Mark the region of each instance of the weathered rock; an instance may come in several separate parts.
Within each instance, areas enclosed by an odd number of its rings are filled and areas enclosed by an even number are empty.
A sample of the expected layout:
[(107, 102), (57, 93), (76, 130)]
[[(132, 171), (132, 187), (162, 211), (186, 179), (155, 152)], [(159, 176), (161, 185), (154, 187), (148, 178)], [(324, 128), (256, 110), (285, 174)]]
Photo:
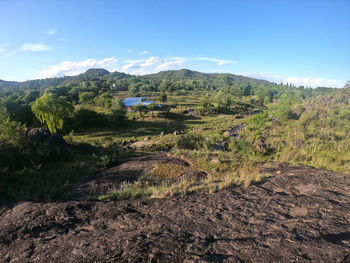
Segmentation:
[(72, 201), (66, 202), (40, 203), (23, 202), (0, 206), (0, 262), (183, 262), (350, 262), (350, 225), (349, 221), (350, 201), (350, 176), (303, 166), (283, 165), (266, 171), (275, 175), (251, 187), (234, 187), (211, 194), (193, 194), (189, 195), (115, 202)]
[(213, 147), (214, 150), (221, 151), (228, 151), (229, 147), (229, 143), (226, 140), (222, 139), (218, 141)]
[(241, 124), (239, 125), (238, 125), (231, 129), (231, 135), (235, 133), (239, 133), (243, 131), (244, 131), (244, 130), (246, 126), (245, 124)]
[(231, 135), (231, 132), (229, 131), (225, 131), (223, 134), (223, 136), (228, 137), (232, 136)]
[(257, 142), (256, 149), (260, 152), (264, 153), (267, 152), (269, 147), (267, 143), (266, 144), (266, 139), (264, 137), (260, 137)]
[(45, 127), (35, 128), (28, 130), (27, 134), (26, 134), (28, 142), (31, 144), (42, 144), (46, 142), (49, 136), (50, 138), (51, 134), (49, 130), (46, 126), (43, 126)]
[(210, 157), (211, 162), (216, 163), (220, 163), (220, 158), (219, 160), (218, 156), (215, 155)]
[(52, 157), (58, 157), (63, 155), (67, 153), (68, 149), (68, 146), (65, 140), (59, 135), (57, 133), (51, 134), (47, 127), (41, 127), (39, 128), (34, 128), (29, 130), (26, 135), (27, 140), (29, 144), (33, 147), (45, 147), (48, 152), (51, 158)]
[[(71, 199), (73, 198), (77, 200), (85, 199), (92, 196), (107, 194), (110, 191), (115, 190), (120, 188), (121, 184), (130, 183), (137, 181), (139, 177), (148, 173), (158, 164), (174, 164), (187, 167), (190, 165), (187, 162), (179, 158), (168, 156), (165, 154), (158, 154), (149, 156), (135, 157), (130, 159), (126, 162), (106, 170), (101, 173), (95, 174), (85, 179), (85, 181), (75, 189), (66, 195)], [(143, 143), (137, 147), (130, 145), (134, 148), (144, 148), (151, 142), (144, 142), (142, 141), (137, 144)]]

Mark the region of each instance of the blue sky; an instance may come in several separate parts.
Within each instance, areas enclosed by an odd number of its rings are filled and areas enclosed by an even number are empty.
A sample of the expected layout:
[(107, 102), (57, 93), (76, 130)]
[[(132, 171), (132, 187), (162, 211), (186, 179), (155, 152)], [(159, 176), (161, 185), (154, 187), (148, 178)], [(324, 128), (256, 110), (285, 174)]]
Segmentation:
[(118, 71), (141, 75), (165, 70), (185, 68), (205, 72), (226, 72), (271, 80), (277, 82), (292, 82), (298, 85), (342, 87), (350, 77), (350, 1), (346, 0), (313, 1), (309, 0), (263, 1), (254, 0), (240, 1), (197, 1), (193, 0), (161, 1), (152, 0), (142, 1), (83, 1), (51, 0), (39, 1), (0, 0), (0, 79), (9, 80), (24, 80), (78, 74), (92, 67), (102, 67), (112, 71)]

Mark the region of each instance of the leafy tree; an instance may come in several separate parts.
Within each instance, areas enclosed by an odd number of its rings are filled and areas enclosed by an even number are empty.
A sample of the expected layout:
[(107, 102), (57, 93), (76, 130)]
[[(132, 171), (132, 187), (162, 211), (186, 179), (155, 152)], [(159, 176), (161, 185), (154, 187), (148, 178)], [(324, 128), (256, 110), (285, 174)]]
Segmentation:
[(244, 87), (244, 96), (248, 96), (251, 95), (251, 86), (249, 83), (248, 85)]
[(140, 89), (138, 84), (136, 83), (132, 83), (129, 87), (129, 91), (132, 95), (137, 97), (140, 96)]
[(141, 85), (139, 89), (140, 91), (140, 93), (144, 95), (149, 89), (149, 85), (148, 84), (144, 84), (142, 85)]
[(46, 124), (51, 132), (54, 133), (63, 128), (63, 123), (64, 119), (69, 117), (73, 114), (74, 109), (73, 105), (68, 102), (62, 97), (58, 97), (51, 93), (46, 93), (36, 100), (32, 106), (32, 111), (42, 124)]
[(163, 79), (159, 86), (159, 90), (163, 93), (171, 89), (171, 85), (172, 86), (170, 81), (167, 79)]
[(160, 101), (164, 103), (165, 102), (167, 101), (167, 93), (163, 92), (162, 92), (160, 96)]
[(225, 92), (220, 92), (217, 97), (218, 101), (218, 109), (225, 112), (230, 110), (231, 104), (232, 104), (232, 100), (230, 94), (229, 94)]
[(31, 110), (31, 107), (23, 101), (21, 100), (16, 100), (9, 99), (6, 103), (6, 107), (11, 120), (26, 124), (28, 126), (32, 125), (32, 124), (35, 119), (35, 118)]
[(137, 112), (139, 112), (140, 117), (144, 117), (144, 113), (146, 112), (148, 108), (140, 103), (140, 104), (135, 105), (134, 110)]
[(26, 94), (25, 98), (24, 96), (24, 100), (26, 103), (30, 103), (34, 101), (39, 97), (40, 93), (40, 91), (38, 90), (29, 90)]
[(249, 121), (248, 129), (252, 131), (257, 130), (261, 130), (271, 125), (270, 119), (267, 112), (262, 112), (260, 113), (255, 115), (250, 118)]
[(124, 118), (126, 111), (125, 112), (125, 107), (122, 100), (118, 98), (113, 98), (111, 102), (111, 110), (112, 114), (115, 119), (120, 120)]
[(2, 144), (15, 144), (17, 140), (15, 139), (18, 138), (20, 134), (22, 129), (21, 125), (17, 122), (13, 121), (10, 120), (10, 117), (8, 112), (3, 102), (1, 100), (0, 103), (0, 152), (2, 152), (1, 147)]
[(214, 109), (214, 107), (210, 102), (208, 97), (203, 97), (200, 102), (199, 105), (200, 109), (200, 113), (204, 115), (207, 115), (213, 113)]
[(264, 105), (268, 105), (266, 104), (270, 103), (270, 99), (267, 95), (264, 99)]
[(94, 92), (84, 92), (80, 94), (79, 97), (79, 103), (87, 103), (91, 102), (94, 98), (96, 96)]
[(99, 107), (110, 108), (112, 105), (112, 96), (110, 94), (106, 93), (103, 94), (98, 96), (95, 100), (96, 105), (101, 106)]
[[(6, 170), (9, 168), (20, 168), (23, 162), (25, 163), (24, 156), (26, 152), (23, 148), (25, 147), (25, 143), (23, 133), (23, 126), (19, 123), (15, 121), (11, 121), (9, 115), (3, 102), (0, 99), (0, 181), (6, 185), (6, 183), (4, 180), (6, 177)], [(1, 189), (0, 190), (0, 197), (1, 195)], [(1, 177), (5, 175), (5, 178)]]
[(293, 119), (294, 115), (292, 111), (292, 107), (293, 103), (292, 95), (288, 94), (283, 94), (280, 98), (278, 103), (276, 105), (272, 105), (270, 109), (271, 114), (275, 117), (280, 121), (284, 122), (290, 119)]

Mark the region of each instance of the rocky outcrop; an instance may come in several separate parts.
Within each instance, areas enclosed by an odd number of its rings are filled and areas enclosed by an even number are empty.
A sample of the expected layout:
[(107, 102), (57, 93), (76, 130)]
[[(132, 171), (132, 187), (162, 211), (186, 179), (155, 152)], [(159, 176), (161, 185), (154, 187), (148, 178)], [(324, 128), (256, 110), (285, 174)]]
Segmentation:
[(212, 194), (196, 194), (163, 198), (143, 199), (132, 201), (108, 202), (77, 201), (50, 203), (31, 203), (27, 202), (0, 207), (0, 262), (318, 262), (350, 262), (350, 176), (316, 169), (306, 166), (281, 165), (264, 171), (275, 175), (251, 187), (235, 187)]
[(68, 149), (68, 146), (66, 142), (60, 135), (56, 133), (52, 134), (47, 127), (43, 126), (45, 127), (35, 128), (29, 129), (26, 134), (27, 142), (33, 147), (43, 147), (48, 153), (50, 157), (58, 157), (63, 155), (67, 153)]

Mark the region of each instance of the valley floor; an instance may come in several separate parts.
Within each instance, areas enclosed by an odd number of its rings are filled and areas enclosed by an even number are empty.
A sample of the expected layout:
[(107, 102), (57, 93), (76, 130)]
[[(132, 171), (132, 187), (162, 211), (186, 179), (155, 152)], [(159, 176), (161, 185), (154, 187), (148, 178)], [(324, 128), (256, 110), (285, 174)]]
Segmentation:
[(274, 175), (250, 187), (234, 187), (211, 194), (203, 193), (189, 195), (160, 198), (145, 198), (132, 201), (103, 202), (93, 201), (72, 201), (49, 203), (36, 203), (24, 202), (0, 207), (0, 262), (7, 262), (350, 262), (350, 176), (317, 169), (306, 166), (294, 166), (285, 164), (267, 171)]

